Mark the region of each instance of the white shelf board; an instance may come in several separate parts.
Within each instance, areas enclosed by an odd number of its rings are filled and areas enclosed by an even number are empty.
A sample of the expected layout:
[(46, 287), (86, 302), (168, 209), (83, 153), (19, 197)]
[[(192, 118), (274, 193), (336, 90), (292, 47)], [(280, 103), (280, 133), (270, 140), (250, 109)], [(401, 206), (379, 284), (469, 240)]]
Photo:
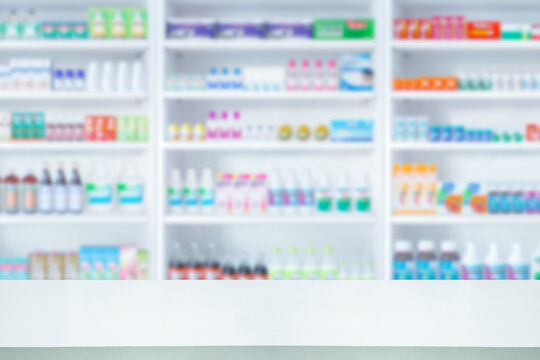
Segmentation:
[(112, 151), (144, 151), (149, 148), (148, 144), (143, 142), (60, 142), (51, 142), (45, 141), (41, 142), (25, 141), (13, 141), (11, 142), (0, 142), (0, 151), (27, 152), (33, 151), (40, 152), (60, 152), (64, 151), (75, 152)]
[(231, 50), (262, 51), (326, 51), (371, 51), (375, 49), (375, 42), (371, 40), (345, 40), (341, 41), (323, 40), (229, 40), (165, 40), (164, 45), (165, 49), (176, 51), (227, 51)]
[(458, 51), (472, 51), (476, 52), (489, 51), (540, 51), (540, 41), (482, 41), (466, 40), (462, 41), (458, 40), (454, 41), (442, 40), (394, 40), (391, 47), (396, 50), (411, 52), (436, 51), (443, 52), (449, 51), (453, 52)]
[(533, 100), (540, 101), (540, 91), (532, 92), (507, 92), (485, 91), (392, 91), (392, 98), (396, 100), (472, 100), (470, 101), (483, 100), (493, 101), (502, 100)]
[(536, 214), (510, 215), (501, 215), (454, 215), (450, 216), (440, 215), (428, 215), (424, 216), (404, 215), (396, 215), (392, 216), (391, 221), (393, 224), (404, 225), (463, 225), (469, 224), (474, 225), (508, 225), (531, 224), (540, 224), (540, 216)]
[(164, 224), (195, 225), (207, 225), (250, 224), (299, 224), (303, 225), (316, 224), (366, 224), (373, 223), (376, 218), (372, 215), (351, 214), (342, 215), (338, 214), (324, 215), (303, 215), (299, 214), (293, 215), (235, 215), (189, 215), (166, 215), (164, 218)]
[(93, 93), (81, 91), (79, 92), (75, 91), (71, 92), (51, 91), (49, 92), (0, 92), (0, 101), (82, 101), (140, 101), (145, 100), (149, 97), (148, 93), (120, 93), (116, 92), (110, 93), (99, 92)]
[(512, 348), (540, 346), (538, 300), (540, 296), (540, 283), (527, 281), (4, 281), (0, 305), (3, 310), (0, 331), (0, 347), (20, 348), (121, 347), (281, 346), (332, 347), (436, 347)]
[(32, 215), (21, 214), (13, 215), (2, 214), (0, 217), (0, 225), (53, 225), (55, 226), (77, 224), (75, 225), (98, 224), (117, 224), (121, 225), (130, 224), (145, 224), (148, 220), (147, 216), (143, 215), (120, 215), (116, 214), (108, 215), (93, 215), (89, 214), (73, 215), (69, 214), (63, 215), (52, 214), (48, 215), (42, 215), (38, 214)]
[(299, 92), (288, 91), (278, 92), (259, 92), (237, 91), (180, 91), (176, 92), (166, 91), (164, 95), (165, 99), (172, 100), (266, 100), (270, 101), (275, 100), (288, 100), (292, 101), (299, 100), (311, 100), (315, 101), (324, 100), (371, 100), (375, 98), (375, 92), (359, 92), (337, 91), (327, 92), (321, 91)]
[(45, 51), (66, 52), (70, 51), (85, 52), (127, 53), (140, 52), (145, 51), (149, 46), (148, 40), (50, 40), (42, 39), (40, 40), (0, 40), (0, 51), (9, 51), (26, 52)]
[(228, 142), (210, 142), (170, 142), (165, 144), (164, 148), (169, 151), (240, 151), (244, 150), (261, 151), (340, 151), (347, 150), (370, 151), (374, 149), (374, 143), (356, 143), (322, 142), (324, 143), (310, 142), (303, 143), (295, 142), (244, 142), (240, 141), (236, 142), (232, 141)]
[(478, 143), (464, 142), (458, 143), (454, 142), (424, 143), (417, 143), (411, 142), (409, 143), (392, 143), (391, 148), (395, 151), (419, 151), (417, 152), (426, 151), (476, 151), (480, 152), (495, 151), (511, 151), (515, 152), (540, 151), (540, 142), (509, 143)]

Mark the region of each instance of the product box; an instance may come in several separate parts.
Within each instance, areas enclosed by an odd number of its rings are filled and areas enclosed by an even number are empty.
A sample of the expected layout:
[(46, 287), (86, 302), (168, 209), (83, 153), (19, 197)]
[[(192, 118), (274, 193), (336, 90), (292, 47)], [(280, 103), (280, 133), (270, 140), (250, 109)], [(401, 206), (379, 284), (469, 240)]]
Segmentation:
[(144, 250), (138, 250), (137, 255), (137, 269), (136, 271), (138, 280), (149, 280), (150, 276), (149, 275), (149, 255), (148, 251)]
[(540, 40), (540, 24), (532, 24), (531, 27), (531, 39), (534, 40)]
[(313, 36), (313, 22), (310, 20), (271, 20), (267, 22), (266, 33), (266, 37), (272, 39), (311, 39)]
[(107, 247), (102, 249), (102, 253), (105, 259), (104, 261), (105, 265), (105, 273), (104, 278), (107, 280), (118, 280), (120, 277), (120, 251), (118, 247)]
[(375, 33), (375, 21), (372, 19), (363, 19), (359, 18), (357, 19), (315, 19), (313, 26), (313, 38), (320, 40), (366, 39), (374, 39)]
[(70, 24), (71, 28), (71, 37), (74, 39), (84, 39), (88, 38), (89, 35), (88, 24), (87, 22), (74, 22)]
[(224, 20), (219, 22), (217, 26), (217, 37), (224, 39), (234, 39), (243, 38), (260, 39), (264, 38), (265, 34), (265, 25), (264, 21), (260, 20), (247, 20), (243, 21), (231, 20)]
[(501, 37), (501, 23), (496, 21), (471, 21), (467, 23), (467, 27), (466, 38), (473, 40), (499, 40)]
[(146, 8), (131, 7), (125, 9), (126, 29), (126, 39), (146, 39), (148, 35), (148, 16)]
[(103, 39), (107, 38), (107, 27), (108, 19), (107, 21), (108, 13), (105, 8), (90, 8), (89, 11), (88, 28), (89, 26), (89, 37), (93, 39)]
[(57, 38), (57, 23), (53, 22), (43, 22), (41, 25), (41, 37), (45, 39), (53, 39)]
[(216, 24), (214, 19), (196, 19), (172, 18), (167, 21), (166, 30), (168, 39), (212, 39), (216, 37)]
[(522, 24), (513, 24), (503, 23), (501, 26), (501, 40), (531, 40), (531, 26)]
[(374, 88), (374, 75), (373, 73), (370, 54), (347, 54), (341, 56), (339, 60), (340, 72), (340, 89), (343, 91), (372, 91)]
[(106, 30), (106, 38), (111, 39), (125, 39), (127, 36), (127, 14), (123, 8), (106, 8), (105, 26)]
[(437, 185), (436, 204), (437, 214), (462, 214), (462, 194), (463, 192), (459, 185), (454, 182), (439, 182)]
[(148, 141), (148, 118), (145, 116), (137, 116), (136, 118), (135, 116), (136, 126), (137, 135), (136, 140), (139, 141), (144, 142)]
[(122, 246), (120, 249), (120, 280), (135, 280), (137, 277), (137, 248), (133, 246)]
[(464, 186), (462, 194), (462, 199), (463, 213), (468, 215), (477, 214), (487, 214), (487, 194), (485, 186), (480, 183), (469, 183)]
[(337, 142), (369, 142), (373, 141), (373, 120), (331, 120), (330, 127), (330, 141)]

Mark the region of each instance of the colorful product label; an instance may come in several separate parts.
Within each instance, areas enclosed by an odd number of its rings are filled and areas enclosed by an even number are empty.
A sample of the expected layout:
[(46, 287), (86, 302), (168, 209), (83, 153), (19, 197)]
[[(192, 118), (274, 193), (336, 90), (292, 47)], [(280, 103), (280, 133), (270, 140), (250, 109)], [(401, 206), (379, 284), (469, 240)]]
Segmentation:
[(214, 189), (210, 188), (201, 188), (203, 187), (199, 188), (199, 195), (200, 203), (202, 207), (210, 208), (214, 206)]
[(507, 271), (508, 269), (508, 279), (513, 280), (529, 280), (530, 276), (530, 269), (529, 264), (517, 264), (513, 265), (509, 265)]
[(472, 265), (463, 265), (461, 269), (462, 270), (462, 274), (461, 278), (464, 280), (482, 280), (483, 278), (483, 265), (481, 264), (474, 264)]
[(168, 202), (169, 206), (174, 207), (182, 206), (182, 189), (180, 188), (169, 187), (167, 192), (168, 196)]
[(506, 278), (506, 268), (505, 264), (495, 264), (493, 265), (486, 265), (485, 268), (485, 279), (488, 280), (505, 280)]
[(443, 280), (459, 280), (460, 278), (460, 274), (459, 263), (455, 261), (441, 260), (440, 259), (439, 265), (440, 275), (440, 279)]
[(183, 195), (184, 201), (186, 206), (190, 207), (194, 207), (197, 206), (198, 202), (197, 190), (193, 188), (185, 187), (183, 189)]
[(126, 205), (141, 205), (143, 202), (144, 192), (144, 188), (143, 184), (137, 183), (132, 184), (122, 183), (118, 183), (117, 185), (118, 203)]
[(285, 190), (283, 194), (284, 194), (284, 206), (292, 208), (298, 208), (299, 204), (299, 190), (296, 188), (290, 188)]
[(434, 260), (418, 259), (416, 262), (417, 280), (437, 280), (437, 262)]
[(318, 188), (317, 191), (317, 210), (320, 212), (330, 212), (332, 209), (332, 199), (331, 192), (329, 188)]
[(303, 207), (310, 208), (314, 207), (314, 190), (310, 188), (305, 188), (300, 191), (299, 192), (299, 205)]
[(349, 188), (337, 188), (337, 195), (336, 206), (338, 211), (341, 212), (350, 212), (352, 208), (352, 198), (351, 193)]
[(272, 188), (274, 189), (269, 189), (268, 198), (268, 203), (269, 207), (281, 208), (283, 205), (283, 192), (281, 188)]
[(112, 204), (113, 198), (113, 189), (111, 184), (100, 184), (86, 183), (86, 197), (88, 205), (107, 205)]
[(393, 279), (396, 280), (413, 280), (414, 276), (414, 261), (394, 260), (393, 263)]

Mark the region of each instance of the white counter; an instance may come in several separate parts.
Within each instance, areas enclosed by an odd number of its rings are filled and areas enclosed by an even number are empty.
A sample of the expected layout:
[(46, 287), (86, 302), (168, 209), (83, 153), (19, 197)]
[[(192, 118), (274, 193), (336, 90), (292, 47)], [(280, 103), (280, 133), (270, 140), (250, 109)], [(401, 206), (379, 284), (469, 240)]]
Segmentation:
[(28, 281), (14, 282), (2, 281), (0, 285), (0, 347), (82, 347), (261, 346), (443, 347), (540, 347), (540, 282), (449, 282), (315, 281), (311, 282), (263, 281), (174, 282), (142, 281), (123, 282), (75, 281)]

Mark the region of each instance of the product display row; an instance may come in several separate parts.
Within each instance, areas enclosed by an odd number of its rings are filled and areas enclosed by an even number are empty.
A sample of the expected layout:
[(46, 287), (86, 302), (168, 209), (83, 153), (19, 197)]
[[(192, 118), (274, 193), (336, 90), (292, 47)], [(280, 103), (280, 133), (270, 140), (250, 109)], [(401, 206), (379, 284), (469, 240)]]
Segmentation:
[(203, 169), (202, 175), (198, 181), (195, 169), (187, 169), (184, 181), (178, 168), (171, 171), (171, 177), (168, 188), (168, 204), (170, 213), (188, 212), (195, 213), (200, 212), (204, 214), (212, 213), (246, 215), (265, 214), (332, 213), (369, 213), (371, 209), (371, 191), (366, 174), (353, 186), (347, 173), (342, 173), (337, 179), (331, 179), (328, 173), (321, 173), (318, 178), (313, 177), (311, 171), (305, 170), (298, 177), (298, 172), (289, 169), (284, 176), (280, 171), (276, 170), (269, 175), (262, 173), (255, 174), (245, 173), (236, 174), (232, 173), (222, 173), (213, 178), (211, 169)]
[(31, 40), (42, 39), (47, 40), (60, 39), (143, 39), (147, 37), (148, 29), (148, 18), (146, 8), (130, 7), (112, 8), (89, 8), (87, 17), (89, 21), (79, 21), (79, 18), (65, 21), (38, 21), (39, 13), (31, 9), (20, 11), (13, 10), (7, 15), (0, 13), (0, 40)]
[[(277, 126), (271, 122), (255, 121), (243, 118), (238, 110), (233, 112), (222, 111), (218, 119), (216, 111), (211, 111), (205, 124), (195, 124), (185, 123), (181, 125), (174, 123), (170, 123), (167, 128), (167, 139), (172, 142), (179, 141), (183, 142), (198, 141), (246, 141), (269, 142), (275, 141), (288, 142), (296, 140), (300, 142), (308, 142), (314, 140), (318, 142), (369, 142), (373, 141), (374, 121), (370, 120), (353, 119), (331, 120), (329, 125), (321, 124), (311, 127), (305, 124), (300, 124), (295, 128), (290, 124), (282, 124)], [(228, 116), (232, 113), (232, 119)]]
[(65, 253), (61, 252), (32, 252), (28, 257), (16, 258), (0, 258), (0, 280), (149, 280), (149, 255), (147, 251), (138, 249), (133, 246), (83, 246), (76, 252)]
[(505, 144), (529, 142), (536, 142), (540, 140), (540, 124), (529, 123), (520, 128), (516, 126), (502, 126), (490, 128), (473, 128), (463, 125), (447, 125), (429, 124), (429, 118), (425, 116), (413, 116), (411, 117), (400, 117), (395, 119), (394, 124), (394, 140), (397, 142), (430, 142), (434, 143), (447, 142), (455, 142), (459, 143), (466, 142), (500, 143)]
[(394, 38), (402, 40), (407, 39), (422, 40), (426, 39), (433, 40), (540, 40), (540, 23), (527, 23), (492, 21), (477, 21), (469, 20), (464, 16), (459, 16), (435, 16), (431, 18), (400, 18), (394, 20)]
[(433, 164), (395, 164), (393, 173), (394, 195), (394, 213), (400, 215), (420, 214), (425, 215), (484, 215), (488, 214), (511, 215), (534, 215), (540, 213), (540, 183), (484, 182), (455, 182), (441, 181), (437, 179), (437, 166)]
[(434, 280), (438, 279), (445, 280), (522, 280), (535, 279), (540, 280), (540, 262), (536, 261), (540, 253), (540, 246), (538, 247), (536, 256), (531, 257), (524, 254), (519, 243), (514, 242), (507, 258), (503, 255), (497, 243), (490, 243), (488, 251), (483, 260), (481, 258), (474, 242), (467, 242), (464, 253), (462, 257), (456, 243), (452, 241), (443, 241), (438, 255), (435, 244), (432, 240), (420, 240), (415, 254), (411, 242), (403, 240), (399, 240), (395, 242), (393, 261), (393, 280)]
[(73, 166), (70, 179), (66, 177), (63, 164), (59, 163), (55, 179), (51, 177), (48, 165), (44, 164), (40, 179), (30, 169), (22, 179), (12, 169), (4, 177), (0, 177), (0, 184), (2, 190), (0, 211), (11, 216), (22, 212), (27, 215), (39, 214), (81, 214), (85, 212), (112, 212), (114, 207), (118, 211), (127, 213), (140, 212), (144, 211), (144, 182), (138, 173), (136, 166), (132, 163), (128, 163), (122, 168), (115, 186), (110, 178), (106, 165), (99, 163), (94, 164), (93, 169), (89, 176), (87, 182), (83, 182), (76, 163)]
[(101, 64), (95, 61), (90, 62), (88, 66), (83, 65), (68, 68), (54, 64), (52, 60), (47, 58), (37, 59), (18, 59), (13, 59), (6, 65), (0, 65), (0, 92), (22, 92), (74, 91), (105, 92), (140, 92), (144, 90), (145, 83), (142, 64), (139, 60), (132, 63), (121, 61), (116, 64), (111, 61), (106, 61)]
[(207, 18), (169, 18), (166, 24), (167, 37), (171, 39), (195, 39), (200, 40), (207, 39), (248, 39), (252, 40), (275, 39), (303, 39), (326, 40), (358, 40), (373, 39), (375, 35), (375, 21), (371, 19), (354, 18), (350, 19), (324, 19), (320, 18), (314, 19), (274, 19), (266, 20), (258, 19), (242, 20), (222, 19), (218, 20)]
[(100, 142), (109, 141), (139, 141), (143, 142), (148, 140), (148, 117), (141, 115), (87, 115), (51, 114), (43, 112), (18, 112), (0, 112), (0, 141), (15, 141), (26, 140), (55, 142), (60, 141), (96, 141)]
[(290, 59), (286, 67), (272, 66), (224, 67), (211, 67), (207, 74), (168, 74), (165, 80), (165, 89), (169, 91), (192, 91), (196, 90), (217, 91), (348, 91), (372, 91), (374, 87), (374, 73), (371, 61), (371, 54), (350, 54), (342, 55), (339, 60), (331, 59), (326, 63), (320, 59), (311, 60), (305, 59), (299, 62)]

